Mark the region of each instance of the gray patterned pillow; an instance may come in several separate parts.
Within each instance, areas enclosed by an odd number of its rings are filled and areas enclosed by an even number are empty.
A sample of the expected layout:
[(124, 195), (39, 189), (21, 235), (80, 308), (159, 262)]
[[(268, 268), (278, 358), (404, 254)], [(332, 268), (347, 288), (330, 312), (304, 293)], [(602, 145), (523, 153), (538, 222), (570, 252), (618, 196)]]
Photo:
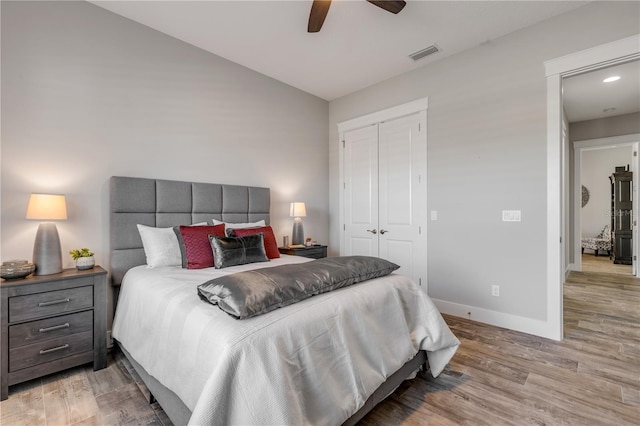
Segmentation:
[(214, 263), (215, 268), (219, 269), (237, 265), (260, 262), (265, 262), (269, 261), (264, 248), (264, 234), (261, 233), (242, 237), (221, 237), (210, 235), (209, 236), (213, 253)]

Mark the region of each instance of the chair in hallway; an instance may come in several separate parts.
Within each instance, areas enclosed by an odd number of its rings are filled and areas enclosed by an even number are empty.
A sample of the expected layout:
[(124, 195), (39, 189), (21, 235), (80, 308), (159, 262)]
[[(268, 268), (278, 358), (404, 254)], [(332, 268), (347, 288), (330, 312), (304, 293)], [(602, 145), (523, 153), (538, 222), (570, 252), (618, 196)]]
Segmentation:
[(611, 230), (609, 225), (606, 225), (600, 233), (596, 237), (588, 238), (582, 238), (582, 254), (586, 248), (587, 249), (594, 250), (596, 258), (598, 255), (599, 251), (606, 251), (610, 257), (611, 253), (612, 246), (611, 235)]

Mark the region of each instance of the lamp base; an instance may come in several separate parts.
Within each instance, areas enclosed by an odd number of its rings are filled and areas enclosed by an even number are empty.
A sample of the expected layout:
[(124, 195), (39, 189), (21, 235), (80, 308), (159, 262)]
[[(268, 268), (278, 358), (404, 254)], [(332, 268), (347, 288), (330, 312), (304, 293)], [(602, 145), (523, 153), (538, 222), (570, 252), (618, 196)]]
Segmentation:
[(304, 232), (302, 222), (303, 221), (299, 218), (295, 218), (294, 221), (293, 229), (292, 234), (292, 244), (295, 245), (304, 244)]
[(39, 225), (34, 243), (33, 256), (33, 263), (37, 266), (34, 275), (50, 275), (62, 272), (62, 258), (60, 241), (56, 225), (52, 222), (44, 222)]

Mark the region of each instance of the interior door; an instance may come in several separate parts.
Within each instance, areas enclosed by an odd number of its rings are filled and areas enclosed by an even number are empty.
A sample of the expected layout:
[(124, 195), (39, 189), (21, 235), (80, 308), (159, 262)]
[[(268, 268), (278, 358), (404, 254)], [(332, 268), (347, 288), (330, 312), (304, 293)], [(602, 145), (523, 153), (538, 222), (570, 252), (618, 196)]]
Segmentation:
[(426, 219), (426, 118), (419, 113), (380, 123), (379, 130), (379, 218), (378, 226), (379, 256), (401, 266), (399, 272), (413, 277), (416, 282), (426, 282), (426, 227), (424, 223)]
[(378, 256), (378, 125), (370, 125), (369, 126), (349, 131), (344, 133), (344, 195), (343, 204), (344, 211), (345, 255), (354, 255)]
[(426, 206), (427, 190), (426, 173), (427, 163), (426, 140), (426, 111), (345, 132), (343, 137), (344, 185), (343, 195), (344, 221), (344, 255), (365, 255), (382, 257), (401, 266), (399, 272), (410, 276), (417, 282), (426, 287)]

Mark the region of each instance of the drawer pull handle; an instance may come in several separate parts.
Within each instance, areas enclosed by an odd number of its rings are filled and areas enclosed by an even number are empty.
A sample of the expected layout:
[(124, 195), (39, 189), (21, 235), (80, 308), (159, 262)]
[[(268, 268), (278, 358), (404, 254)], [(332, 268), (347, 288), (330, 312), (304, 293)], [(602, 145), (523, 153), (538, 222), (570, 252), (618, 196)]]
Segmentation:
[(70, 298), (67, 298), (63, 299), (56, 300), (44, 302), (37, 303), (39, 307), (43, 307), (57, 304), (66, 303), (70, 302)]
[(40, 328), (39, 331), (40, 333), (44, 333), (70, 327), (70, 325), (69, 323), (65, 323), (59, 325), (46, 328)]
[(48, 349), (42, 350), (39, 351), (40, 356), (41, 355), (62, 350), (69, 348), (69, 344), (64, 344), (64, 345)]

